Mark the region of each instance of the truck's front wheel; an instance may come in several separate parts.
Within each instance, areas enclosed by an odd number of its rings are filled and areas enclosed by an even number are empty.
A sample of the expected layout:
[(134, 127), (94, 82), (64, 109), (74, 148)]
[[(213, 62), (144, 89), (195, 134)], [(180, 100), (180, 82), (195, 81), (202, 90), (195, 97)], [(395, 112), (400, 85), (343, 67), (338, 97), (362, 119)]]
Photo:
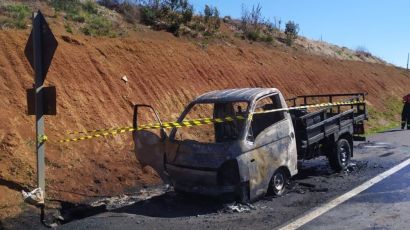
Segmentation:
[(286, 187), (288, 183), (289, 179), (288, 175), (284, 169), (282, 168), (280, 168), (276, 170), (271, 179), (268, 190), (268, 194), (274, 195), (276, 196), (280, 196), (284, 195), (286, 191)]
[(350, 161), (351, 153), (351, 149), (349, 141), (345, 139), (339, 139), (335, 144), (334, 148), (332, 150), (329, 154), (329, 161), (331, 168), (337, 172), (339, 172), (346, 169)]

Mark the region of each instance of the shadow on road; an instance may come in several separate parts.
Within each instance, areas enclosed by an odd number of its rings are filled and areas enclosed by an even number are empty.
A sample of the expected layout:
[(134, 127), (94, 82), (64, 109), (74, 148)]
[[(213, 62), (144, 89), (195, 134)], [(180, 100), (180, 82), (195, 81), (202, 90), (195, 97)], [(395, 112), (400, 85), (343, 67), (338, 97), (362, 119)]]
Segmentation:
[(216, 213), (221, 210), (224, 206), (224, 201), (213, 198), (195, 195), (185, 194), (180, 194), (173, 192), (167, 192), (167, 193), (154, 197), (150, 199), (138, 202), (132, 205), (110, 211), (116, 213), (124, 213), (141, 215), (153, 217), (170, 218), (193, 216), (202, 215), (213, 213)]
[[(166, 218), (172, 218), (185, 217), (224, 212), (227, 204), (233, 202), (232, 195), (231, 197), (215, 198), (204, 196), (189, 194), (182, 194), (171, 191), (158, 196), (156, 196), (146, 200), (140, 201), (131, 205), (109, 211), (115, 213), (124, 213), (144, 216)], [(367, 162), (353, 161), (349, 166), (346, 172), (336, 173), (330, 168), (324, 157), (323, 159), (313, 160), (308, 162), (304, 162), (303, 167), (301, 166), (298, 174), (292, 178), (292, 182), (289, 186), (289, 193), (295, 192), (292, 190), (307, 190), (311, 192), (327, 192), (328, 188), (321, 185), (311, 184), (311, 182), (306, 182), (306, 179), (313, 178), (322, 178), (322, 180), (327, 180), (329, 178), (339, 177), (354, 171), (360, 171), (367, 167)]]
[(376, 133), (383, 134), (381, 133), (386, 133), (401, 132), (405, 131), (407, 130), (399, 129), (392, 129), (394, 130), (381, 131)]
[[(116, 213), (123, 213), (139, 215), (152, 217), (171, 218), (185, 217), (201, 215), (224, 212), (228, 203), (232, 203), (234, 198), (228, 196), (221, 198), (215, 198), (204, 196), (189, 194), (182, 194), (171, 191), (155, 197), (132, 204), (132, 205), (109, 211)], [(305, 179), (312, 178), (321, 178), (338, 177), (341, 175), (332, 171), (329, 166), (326, 160), (320, 159), (322, 160), (314, 160), (304, 163), (303, 167), (300, 167), (299, 173), (291, 180), (293, 181), (289, 187), (289, 194), (295, 188), (300, 190), (303, 187), (310, 191), (327, 191), (327, 189), (316, 185), (303, 182)]]

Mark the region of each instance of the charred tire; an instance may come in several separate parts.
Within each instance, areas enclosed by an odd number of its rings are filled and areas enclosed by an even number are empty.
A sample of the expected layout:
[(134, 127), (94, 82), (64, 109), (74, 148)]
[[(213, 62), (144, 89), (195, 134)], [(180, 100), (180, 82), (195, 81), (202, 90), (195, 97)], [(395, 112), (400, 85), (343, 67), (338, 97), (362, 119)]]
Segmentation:
[(283, 168), (278, 168), (273, 175), (269, 184), (268, 193), (270, 195), (280, 196), (284, 195), (286, 191), (286, 187), (289, 181), (289, 177), (287, 173)]
[(351, 149), (352, 151), (349, 141), (345, 139), (339, 139), (332, 150), (329, 155), (329, 162), (331, 167), (334, 171), (339, 172), (347, 168), (348, 165), (352, 154)]

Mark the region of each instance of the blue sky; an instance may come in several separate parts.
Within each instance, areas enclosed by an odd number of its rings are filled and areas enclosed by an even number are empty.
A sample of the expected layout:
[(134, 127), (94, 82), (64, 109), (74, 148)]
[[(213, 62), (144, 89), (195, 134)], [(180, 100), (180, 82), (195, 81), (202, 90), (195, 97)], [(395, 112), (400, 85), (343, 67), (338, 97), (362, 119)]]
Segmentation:
[(311, 39), (320, 40), (321, 36), (325, 41), (341, 46), (345, 46), (354, 50), (359, 46), (364, 47), (373, 54), (395, 65), (405, 67), (407, 62), (407, 55), (410, 51), (410, 0), (258, 0), (191, 0), (194, 6), (196, 11), (203, 11), (205, 4), (216, 6), (219, 10), (222, 16), (228, 15), (239, 19), (241, 15), (242, 3), (249, 8), (259, 3), (262, 7), (263, 17), (273, 22), (275, 17), (280, 18), (284, 23), (291, 19), (300, 25), (300, 34)]

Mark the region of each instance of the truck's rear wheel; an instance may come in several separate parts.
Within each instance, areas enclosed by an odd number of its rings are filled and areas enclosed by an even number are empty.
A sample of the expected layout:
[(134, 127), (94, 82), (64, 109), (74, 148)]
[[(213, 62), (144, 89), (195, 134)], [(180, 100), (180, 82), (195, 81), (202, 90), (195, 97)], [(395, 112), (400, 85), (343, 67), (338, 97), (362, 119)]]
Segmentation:
[(271, 194), (277, 196), (282, 196), (286, 191), (286, 186), (288, 183), (289, 178), (287, 172), (282, 168), (280, 168), (276, 170), (272, 177), (269, 185), (268, 194)]
[(329, 162), (331, 167), (334, 171), (339, 172), (347, 168), (348, 165), (350, 161), (351, 155), (351, 147), (349, 141), (345, 139), (339, 139), (335, 145), (333, 149), (329, 154)]

